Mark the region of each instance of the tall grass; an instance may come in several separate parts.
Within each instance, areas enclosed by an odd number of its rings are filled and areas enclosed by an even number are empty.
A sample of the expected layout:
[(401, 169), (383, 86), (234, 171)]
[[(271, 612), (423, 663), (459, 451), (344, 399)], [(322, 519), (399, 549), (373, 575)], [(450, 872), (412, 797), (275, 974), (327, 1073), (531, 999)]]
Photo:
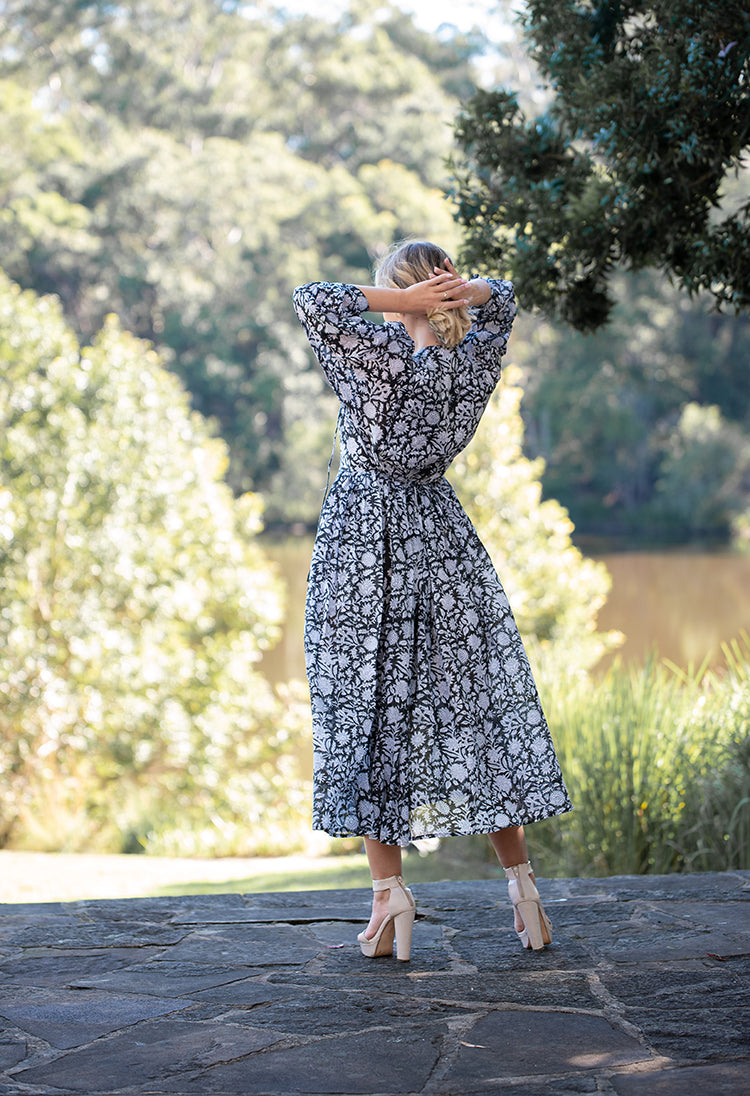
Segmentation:
[(724, 667), (709, 673), (704, 666), (687, 672), (652, 658), (643, 667), (627, 668), (616, 663), (600, 678), (586, 677), (570, 682), (540, 680), (544, 703), (575, 810), (569, 815), (537, 824), (530, 832), (534, 862), (541, 874), (552, 876), (593, 876), (750, 868), (750, 641), (746, 635), (724, 648)]

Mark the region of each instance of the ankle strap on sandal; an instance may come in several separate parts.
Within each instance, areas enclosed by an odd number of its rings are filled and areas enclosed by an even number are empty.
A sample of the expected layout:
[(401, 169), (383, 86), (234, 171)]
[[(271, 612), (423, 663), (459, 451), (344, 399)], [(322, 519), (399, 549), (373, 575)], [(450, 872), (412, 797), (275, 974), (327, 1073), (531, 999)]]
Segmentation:
[(372, 890), (375, 892), (391, 889), (399, 886), (403, 887), (404, 883), (402, 875), (398, 875), (382, 879), (372, 880)]
[(526, 861), (503, 869), (508, 878), (512, 878), (516, 873), (527, 874), (533, 871), (531, 861)]

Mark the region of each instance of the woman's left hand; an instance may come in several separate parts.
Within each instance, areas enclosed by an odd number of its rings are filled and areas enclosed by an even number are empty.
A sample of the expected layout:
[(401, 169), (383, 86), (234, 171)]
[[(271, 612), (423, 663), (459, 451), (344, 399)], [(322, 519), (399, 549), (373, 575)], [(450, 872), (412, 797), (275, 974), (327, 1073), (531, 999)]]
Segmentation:
[(419, 314), (441, 308), (452, 309), (468, 304), (468, 299), (461, 294), (468, 282), (454, 271), (436, 269), (436, 273), (428, 279), (416, 283), (401, 291), (402, 301), (399, 311)]

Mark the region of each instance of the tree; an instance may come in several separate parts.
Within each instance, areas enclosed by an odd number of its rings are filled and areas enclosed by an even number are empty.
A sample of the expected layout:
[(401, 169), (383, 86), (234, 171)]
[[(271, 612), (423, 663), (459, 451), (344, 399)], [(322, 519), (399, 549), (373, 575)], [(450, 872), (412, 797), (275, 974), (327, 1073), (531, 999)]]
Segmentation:
[(726, 539), (732, 524), (748, 507), (750, 500), (750, 443), (737, 427), (724, 421), (718, 407), (687, 403), (683, 409), (679, 421), (668, 439), (656, 487), (660, 515), (689, 528), (695, 535)]
[(524, 306), (536, 306), (583, 331), (606, 324), (613, 302), (609, 284), (615, 268), (659, 267), (691, 293), (707, 289), (717, 306), (747, 309), (750, 305), (750, 208), (745, 187), (734, 202), (730, 184), (750, 143), (750, 14), (741, 0), (616, 0), (528, 0), (523, 23), (532, 55), (554, 98), (545, 113), (526, 119), (514, 93), (505, 89), (477, 92), (457, 119), (453, 191), (458, 201), (458, 220), (466, 228), (465, 262), (485, 270), (511, 275)]
[(257, 495), (234, 499), (224, 481), (226, 450), (189, 408), (183, 388), (148, 347), (109, 321), (91, 347), (81, 349), (52, 298), (38, 299), (4, 279), (0, 280), (0, 351), (4, 364), (0, 398), (0, 763), (4, 792), (0, 813), (0, 842), (58, 847), (197, 852), (256, 851), (285, 844), (300, 821), (305, 790), (290, 745), (305, 734), (299, 703), (276, 696), (256, 668), (262, 653), (274, 640), (281, 610), (279, 584), (259, 547), (260, 509)]

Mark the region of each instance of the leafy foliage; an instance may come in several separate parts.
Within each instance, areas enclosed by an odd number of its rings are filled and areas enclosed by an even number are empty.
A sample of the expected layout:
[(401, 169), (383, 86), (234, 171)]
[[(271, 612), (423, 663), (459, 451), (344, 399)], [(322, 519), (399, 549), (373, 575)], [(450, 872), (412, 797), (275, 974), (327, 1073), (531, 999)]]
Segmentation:
[(2, 843), (117, 849), (169, 847), (183, 830), (193, 832), (193, 851), (255, 850), (298, 826), (304, 785), (287, 742), (305, 738), (305, 719), (292, 695), (286, 703), (273, 693), (256, 668), (262, 653), (275, 638), (281, 611), (279, 584), (259, 548), (260, 508), (257, 495), (235, 499), (223, 481), (227, 452), (189, 408), (181, 386), (148, 347), (109, 321), (91, 347), (81, 350), (52, 298), (38, 300), (3, 279), (0, 285), (0, 350), (5, 366), (0, 393), (0, 763), (4, 789), (0, 820)]
[(750, 444), (738, 429), (724, 421), (718, 407), (687, 403), (683, 409), (678, 423), (668, 439), (657, 488), (662, 519), (671, 519), (680, 527), (688, 526), (699, 532), (717, 532), (726, 536), (734, 516), (742, 512), (743, 506), (750, 498)]
[(726, 664), (721, 672), (707, 673), (700, 666), (687, 672), (654, 661), (630, 670), (615, 663), (600, 680), (547, 684), (543, 691), (559, 754), (576, 810), (569, 816), (535, 826), (535, 858), (544, 872), (566, 875), (602, 875), (745, 869), (750, 865), (750, 649), (747, 635), (725, 647)]
[(514, 91), (478, 91), (459, 116), (456, 129), (460, 153), (454, 166), (460, 222), (468, 229), (464, 253), (467, 263), (512, 276), (524, 306), (534, 305), (584, 331), (606, 324), (613, 302), (609, 287), (614, 268), (661, 267), (692, 293), (705, 288), (719, 306), (750, 307), (750, 205), (745, 192), (735, 209), (727, 200), (727, 181), (739, 167), (750, 142), (750, 14), (740, 0), (651, 0), (647, 2), (583, 0), (528, 0), (523, 21), (533, 58), (554, 96), (546, 112), (527, 119)]
[[(230, 482), (236, 490), (258, 489), (268, 497), (267, 519), (314, 521), (320, 495), (297, 469), (310, 467), (298, 423), (314, 403), (332, 430), (335, 413), (288, 302), (294, 285), (319, 276), (364, 281), (376, 252), (407, 232), (436, 236), (453, 250), (458, 234), (441, 190), (457, 90), (467, 89), (475, 41), (459, 34), (444, 43), (418, 31), (394, 6), (357, 4), (336, 20), (286, 16), (270, 4), (241, 5), (210, 0), (129, 0), (122, 4), (18, 0), (2, 5), (6, 35), (0, 65), (7, 144), (26, 153), (0, 169), (0, 237), (5, 271), (24, 287), (58, 294), (79, 337), (91, 340), (108, 312), (115, 312), (128, 330), (157, 344), (192, 393), (194, 406), (215, 423), (230, 446)], [(282, 486), (291, 476), (295, 484), (289, 506)]]

